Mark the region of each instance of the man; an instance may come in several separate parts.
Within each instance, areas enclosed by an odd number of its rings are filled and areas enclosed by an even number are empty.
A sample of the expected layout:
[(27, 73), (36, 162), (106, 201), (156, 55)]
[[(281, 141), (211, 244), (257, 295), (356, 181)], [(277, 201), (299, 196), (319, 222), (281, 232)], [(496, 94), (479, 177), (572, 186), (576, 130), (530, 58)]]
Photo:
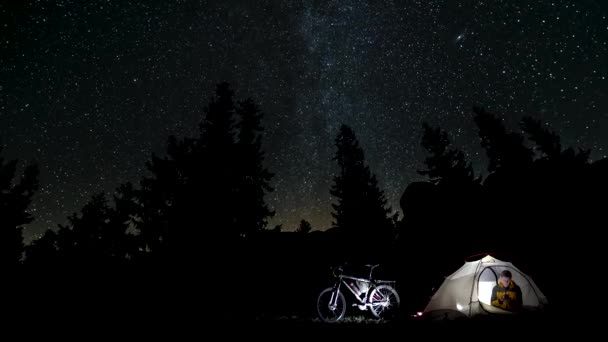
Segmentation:
[(517, 311), (521, 309), (523, 304), (521, 288), (512, 280), (512, 276), (511, 271), (505, 270), (501, 272), (497, 285), (493, 289), (491, 300), (491, 304), (496, 307), (506, 310), (513, 311)]

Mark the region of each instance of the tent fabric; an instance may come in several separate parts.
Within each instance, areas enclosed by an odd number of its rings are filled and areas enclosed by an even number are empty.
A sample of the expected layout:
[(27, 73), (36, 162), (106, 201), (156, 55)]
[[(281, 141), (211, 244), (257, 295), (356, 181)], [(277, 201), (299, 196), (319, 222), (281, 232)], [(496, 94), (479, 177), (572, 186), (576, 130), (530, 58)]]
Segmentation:
[(460, 317), (471, 317), (482, 314), (511, 314), (511, 312), (491, 306), (491, 296), (493, 287), (497, 284), (498, 276), (504, 270), (511, 271), (513, 281), (521, 287), (524, 310), (537, 310), (549, 303), (544, 295), (529, 276), (525, 274), (510, 262), (503, 261), (489, 255), (475, 261), (467, 261), (463, 266), (447, 277), (439, 288), (433, 295), (423, 312), (426, 317), (452, 319)]

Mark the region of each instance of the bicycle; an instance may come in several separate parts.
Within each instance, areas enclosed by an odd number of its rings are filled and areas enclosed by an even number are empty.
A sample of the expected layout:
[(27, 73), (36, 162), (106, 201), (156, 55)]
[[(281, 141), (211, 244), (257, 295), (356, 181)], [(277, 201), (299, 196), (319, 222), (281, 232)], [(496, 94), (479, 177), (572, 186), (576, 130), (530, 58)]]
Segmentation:
[(321, 320), (325, 322), (336, 322), (344, 318), (346, 311), (346, 299), (341, 288), (346, 287), (357, 301), (353, 305), (364, 311), (368, 309), (377, 318), (388, 318), (393, 316), (397, 311), (400, 305), (400, 298), (394, 287), (396, 281), (386, 280), (374, 280), (372, 274), (374, 269), (380, 265), (364, 265), (370, 268), (369, 278), (360, 278), (343, 274), (343, 270), (341, 266), (337, 267), (333, 269), (333, 274), (336, 279), (334, 285), (323, 290), (319, 295), (317, 301), (317, 312)]

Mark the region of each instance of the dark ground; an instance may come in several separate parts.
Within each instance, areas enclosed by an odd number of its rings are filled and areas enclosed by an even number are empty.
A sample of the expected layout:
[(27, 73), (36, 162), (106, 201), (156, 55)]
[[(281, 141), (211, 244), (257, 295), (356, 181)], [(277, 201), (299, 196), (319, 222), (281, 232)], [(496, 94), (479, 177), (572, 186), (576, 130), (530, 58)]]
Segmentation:
[(542, 341), (563, 336), (570, 340), (573, 335), (578, 339), (591, 334), (582, 319), (587, 317), (550, 312), (515, 316), (482, 316), (450, 321), (428, 321), (410, 317), (399, 317), (390, 321), (378, 320), (364, 316), (351, 315), (337, 323), (324, 323), (316, 319), (281, 316), (252, 320), (223, 320), (213, 313), (213, 307), (189, 307), (185, 305), (179, 308), (147, 311), (142, 309), (135, 314), (127, 311), (112, 311), (110, 307), (97, 311), (55, 307), (17, 317), (8, 327), (14, 329), (21, 336), (33, 337), (40, 334), (47, 340), (52, 336), (89, 340), (101, 338), (111, 340), (138, 340), (163, 341), (200, 340), (223, 341), (237, 340), (258, 341), (276, 340), (280, 341), (303, 340), (316, 342), (320, 340), (372, 340), (385, 339), (405, 341), (410, 340), (471, 339), (495, 342), (499, 340), (514, 341), (536, 339)]

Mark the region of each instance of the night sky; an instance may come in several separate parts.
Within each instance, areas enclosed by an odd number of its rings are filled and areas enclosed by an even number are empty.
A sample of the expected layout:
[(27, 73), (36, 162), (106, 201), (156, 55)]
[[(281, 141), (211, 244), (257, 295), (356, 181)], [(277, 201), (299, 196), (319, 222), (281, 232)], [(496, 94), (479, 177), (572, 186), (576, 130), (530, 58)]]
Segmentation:
[(448, 130), (452, 141), (464, 151), (480, 172), (485, 163), (470, 109), (478, 105), (504, 118), (506, 125), (514, 130), (521, 116), (532, 114), (560, 134), (564, 145), (592, 149), (592, 159), (605, 158), (608, 151), (608, 0), (402, 1), (108, 1), (17, 1), (12, 5), (0, 4), (0, 139), (5, 146), (4, 157), (39, 163), (41, 187), (31, 208), (37, 219), (23, 232), (27, 241), (59, 223), (64, 224), (67, 216), (80, 210), (94, 192), (111, 192), (124, 181), (136, 182), (146, 173), (145, 164), (153, 152), (164, 156), (167, 136), (196, 136), (204, 108), (219, 81), (232, 83), (237, 99), (253, 97), (264, 112), (266, 166), (277, 175), (273, 179), (275, 191), (266, 198), (277, 214), (268, 227), (283, 223), (284, 230), (293, 230), (301, 219), (309, 220), (315, 230), (331, 226), (331, 187), (334, 170), (335, 137), (340, 124), (349, 124), (357, 135), (372, 171), (376, 174), (393, 210), (399, 210), (398, 200), (409, 182), (422, 179), (415, 171), (422, 168), (421, 125), (424, 120)]

